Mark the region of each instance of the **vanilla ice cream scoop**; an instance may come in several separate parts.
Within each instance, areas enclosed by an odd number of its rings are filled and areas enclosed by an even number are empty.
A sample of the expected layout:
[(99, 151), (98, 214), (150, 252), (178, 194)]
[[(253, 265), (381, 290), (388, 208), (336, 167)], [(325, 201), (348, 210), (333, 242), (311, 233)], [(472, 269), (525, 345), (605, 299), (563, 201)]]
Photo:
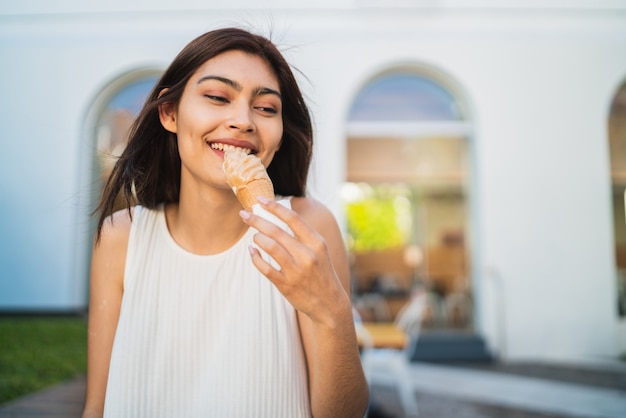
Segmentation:
[(239, 201), (246, 210), (251, 211), (253, 205), (258, 203), (257, 196), (262, 196), (269, 199), (274, 199), (274, 190), (273, 185), (265, 168), (260, 159), (254, 155), (248, 153), (245, 149), (232, 146), (224, 146), (224, 161), (222, 167), (226, 176), (227, 182), (232, 188)]

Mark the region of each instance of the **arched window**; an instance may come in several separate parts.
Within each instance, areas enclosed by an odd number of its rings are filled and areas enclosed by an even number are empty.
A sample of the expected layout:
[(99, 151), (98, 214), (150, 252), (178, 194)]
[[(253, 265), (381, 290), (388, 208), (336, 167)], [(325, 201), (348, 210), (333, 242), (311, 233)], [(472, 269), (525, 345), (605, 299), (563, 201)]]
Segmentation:
[(347, 125), (347, 182), (343, 189), (356, 299), (371, 300), (367, 296), (373, 293), (384, 296), (390, 318), (383, 318), (361, 306), (363, 316), (373, 315), (375, 320), (393, 319), (414, 286), (425, 286), (436, 300), (424, 326), (468, 328), (472, 326), (469, 230), (468, 186), (469, 182), (468, 143), (471, 127), (464, 112), (463, 103), (444, 84), (416, 69), (386, 72), (373, 79), (358, 92), (349, 111)]
[(454, 121), (463, 119), (460, 109), (454, 97), (444, 88), (430, 79), (410, 73), (392, 73), (375, 79), (360, 91), (354, 101), (350, 110), (348, 119), (350, 122), (361, 121)]
[(613, 214), (615, 259), (616, 263), (618, 291), (618, 312), (621, 317), (626, 317), (626, 81), (618, 90), (611, 105), (608, 128), (610, 152), (612, 191), (612, 202)]

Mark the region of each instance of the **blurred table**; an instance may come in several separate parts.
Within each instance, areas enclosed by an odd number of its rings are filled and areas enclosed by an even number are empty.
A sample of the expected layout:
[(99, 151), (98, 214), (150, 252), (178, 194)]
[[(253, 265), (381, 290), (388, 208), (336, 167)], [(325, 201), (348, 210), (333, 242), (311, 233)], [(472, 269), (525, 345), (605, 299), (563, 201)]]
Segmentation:
[[(357, 332), (357, 336), (359, 347), (370, 346), (367, 348), (383, 348), (404, 349), (408, 343), (409, 339), (405, 332), (400, 329), (392, 322), (363, 322), (362, 325), (367, 335), (362, 335)], [(367, 341), (363, 341), (368, 337), (370, 345)]]

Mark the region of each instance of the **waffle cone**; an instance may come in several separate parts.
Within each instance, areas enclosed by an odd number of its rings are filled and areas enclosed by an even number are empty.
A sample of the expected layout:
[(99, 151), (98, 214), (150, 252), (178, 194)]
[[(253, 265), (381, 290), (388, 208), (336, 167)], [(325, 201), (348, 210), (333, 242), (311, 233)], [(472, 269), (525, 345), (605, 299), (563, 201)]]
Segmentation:
[(272, 183), (267, 179), (257, 179), (259, 180), (254, 180), (237, 189), (236, 194), (237, 198), (246, 211), (251, 211), (253, 205), (258, 203), (257, 196), (261, 196), (273, 200), (274, 198), (274, 191)]

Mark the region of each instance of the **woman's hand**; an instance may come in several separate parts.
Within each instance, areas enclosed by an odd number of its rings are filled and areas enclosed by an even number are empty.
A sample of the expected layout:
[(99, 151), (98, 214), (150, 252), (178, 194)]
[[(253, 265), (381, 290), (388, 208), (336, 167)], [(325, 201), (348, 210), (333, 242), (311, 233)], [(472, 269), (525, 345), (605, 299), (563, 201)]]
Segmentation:
[(293, 198), (291, 211), (277, 202), (259, 199), (262, 208), (286, 224), (293, 233), (292, 235), (273, 223), (259, 216), (242, 211), (241, 215), (245, 222), (259, 231), (254, 238), (256, 245), (274, 259), (272, 263), (265, 260), (257, 248), (250, 249), (253, 262), (260, 272), (266, 276), (298, 311), (298, 319), (307, 365), (312, 415), (319, 418), (349, 417), (362, 418), (368, 403), (368, 390), (359, 357), (350, 299), (350, 282), (346, 251), (340, 230), (330, 211), (321, 204), (306, 198)]
[(261, 217), (245, 211), (241, 212), (242, 220), (258, 231), (254, 238), (255, 243), (276, 262), (277, 266), (269, 263), (254, 246), (250, 248), (252, 260), (261, 273), (265, 275), (297, 310), (307, 315), (315, 322), (331, 325), (336, 317), (333, 313), (339, 300), (349, 304), (349, 298), (333, 266), (326, 242), (322, 236), (317, 232), (300, 216), (295, 212), (274, 201), (260, 198), (259, 201), (263, 209), (274, 215), (291, 229), (293, 236), (275, 224)]

